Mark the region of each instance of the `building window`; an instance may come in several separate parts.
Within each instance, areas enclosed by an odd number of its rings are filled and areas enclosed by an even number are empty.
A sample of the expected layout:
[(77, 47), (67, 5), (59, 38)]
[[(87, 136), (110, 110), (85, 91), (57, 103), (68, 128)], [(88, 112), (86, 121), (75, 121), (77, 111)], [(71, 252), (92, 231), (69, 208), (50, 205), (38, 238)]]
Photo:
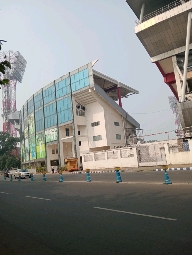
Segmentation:
[(100, 121), (96, 122), (91, 123), (91, 126), (94, 127), (100, 125)]
[(64, 129), (66, 130), (66, 136), (69, 136), (69, 128)]
[(58, 148), (56, 148), (56, 154), (58, 154)]
[(121, 135), (120, 134), (116, 134), (116, 138), (117, 140), (121, 140)]
[(81, 146), (81, 141), (79, 141), (79, 146)]
[(97, 141), (102, 140), (102, 136), (100, 135), (96, 135), (98, 136), (93, 136), (93, 141)]
[(55, 154), (55, 149), (52, 149), (52, 154)]
[(80, 135), (80, 131), (78, 131), (78, 135)]
[(114, 122), (115, 127), (116, 126), (120, 126), (119, 122)]

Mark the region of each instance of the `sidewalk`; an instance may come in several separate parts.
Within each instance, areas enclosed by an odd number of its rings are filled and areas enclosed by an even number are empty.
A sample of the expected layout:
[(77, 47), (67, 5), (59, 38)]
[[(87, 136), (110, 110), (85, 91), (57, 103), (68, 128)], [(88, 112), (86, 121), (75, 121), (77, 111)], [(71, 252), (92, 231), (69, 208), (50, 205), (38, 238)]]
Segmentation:
[[(160, 169), (162, 168), (162, 164), (161, 166), (153, 166), (137, 167), (130, 167), (124, 168), (126, 167), (121, 168), (121, 171), (127, 172), (131, 172), (148, 171), (153, 171), (155, 169)], [(192, 167), (192, 164), (185, 164), (181, 165), (168, 165), (168, 168), (183, 168)], [(115, 170), (113, 169), (115, 168), (107, 168), (103, 169), (90, 169), (90, 172), (100, 172), (98, 171), (106, 172), (106, 173), (110, 171), (110, 172)], [(83, 173), (87, 170), (82, 170), (84, 171), (80, 171), (78, 172), (83, 172)]]

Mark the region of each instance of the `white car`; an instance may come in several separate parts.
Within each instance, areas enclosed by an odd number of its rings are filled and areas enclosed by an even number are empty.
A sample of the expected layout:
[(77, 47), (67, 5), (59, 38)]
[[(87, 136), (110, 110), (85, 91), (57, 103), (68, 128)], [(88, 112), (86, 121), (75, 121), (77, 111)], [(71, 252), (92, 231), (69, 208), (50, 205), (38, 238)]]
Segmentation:
[(26, 177), (30, 178), (31, 176), (30, 172), (26, 171), (28, 170), (23, 169), (19, 169), (15, 171), (14, 176), (15, 180), (17, 177), (18, 179), (20, 174), (21, 178), (26, 178)]

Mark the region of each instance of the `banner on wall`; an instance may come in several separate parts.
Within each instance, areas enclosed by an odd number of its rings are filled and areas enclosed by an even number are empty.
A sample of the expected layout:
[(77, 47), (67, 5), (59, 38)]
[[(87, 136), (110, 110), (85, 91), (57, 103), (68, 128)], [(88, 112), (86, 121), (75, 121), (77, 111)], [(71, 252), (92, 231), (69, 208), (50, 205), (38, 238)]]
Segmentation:
[(33, 136), (29, 138), (30, 153), (30, 160), (32, 160), (36, 159), (36, 149), (35, 140), (35, 136)]
[(28, 118), (29, 131), (29, 135), (33, 135), (35, 132), (34, 116), (34, 114), (31, 114)]
[(40, 134), (36, 134), (36, 153), (37, 159), (44, 158), (46, 157), (45, 140), (45, 136), (44, 133), (38, 133)]
[(28, 162), (29, 160), (29, 143), (28, 139), (25, 139), (25, 162)]
[(25, 119), (24, 122), (24, 137), (27, 138), (28, 136), (28, 119)]
[(46, 143), (52, 142), (53, 141), (57, 141), (58, 137), (58, 132), (57, 128), (51, 128), (53, 129), (46, 130), (45, 133)]
[(24, 141), (22, 141), (21, 144), (21, 161), (24, 162), (25, 162), (25, 154)]

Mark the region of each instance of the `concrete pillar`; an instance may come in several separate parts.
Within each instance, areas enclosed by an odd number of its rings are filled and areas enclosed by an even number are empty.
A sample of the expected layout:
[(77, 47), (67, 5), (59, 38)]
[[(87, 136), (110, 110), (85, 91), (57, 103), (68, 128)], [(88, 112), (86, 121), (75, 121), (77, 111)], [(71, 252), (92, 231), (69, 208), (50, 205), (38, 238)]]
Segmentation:
[(64, 160), (63, 145), (63, 141), (61, 141), (62, 136), (61, 135), (61, 131), (59, 127), (58, 133), (60, 148), (59, 152), (60, 154), (60, 162), (61, 166), (64, 166)]
[(189, 11), (188, 16), (187, 29), (186, 42), (185, 57), (184, 66), (183, 81), (182, 94), (181, 98), (181, 102), (184, 102), (185, 100), (186, 85), (187, 73), (188, 60), (189, 52), (189, 48), (191, 29), (191, 23), (192, 13), (190, 12)]
[(118, 94), (119, 106), (122, 107), (121, 95), (121, 91), (120, 88), (121, 88), (118, 82), (118, 87), (117, 88)]
[(181, 101), (182, 89), (182, 83), (181, 78), (182, 80), (182, 74), (177, 64), (176, 56), (173, 56), (172, 59), (174, 72), (176, 81), (177, 92), (179, 100), (179, 102)]
[(166, 163), (168, 165), (172, 164), (171, 163), (170, 158), (169, 145), (167, 142), (166, 144), (164, 144), (165, 151)]
[[(73, 153), (74, 157), (77, 157), (78, 159), (78, 168), (80, 165), (80, 155), (79, 146), (78, 131), (77, 121), (76, 108), (76, 104), (75, 99), (72, 95), (73, 112), (74, 119), (73, 124), (73, 137), (74, 135), (73, 140)], [(75, 148), (76, 146), (76, 150), (75, 152)]]
[(144, 15), (145, 7), (145, 3), (143, 3), (141, 8), (140, 19), (140, 23), (142, 23)]

